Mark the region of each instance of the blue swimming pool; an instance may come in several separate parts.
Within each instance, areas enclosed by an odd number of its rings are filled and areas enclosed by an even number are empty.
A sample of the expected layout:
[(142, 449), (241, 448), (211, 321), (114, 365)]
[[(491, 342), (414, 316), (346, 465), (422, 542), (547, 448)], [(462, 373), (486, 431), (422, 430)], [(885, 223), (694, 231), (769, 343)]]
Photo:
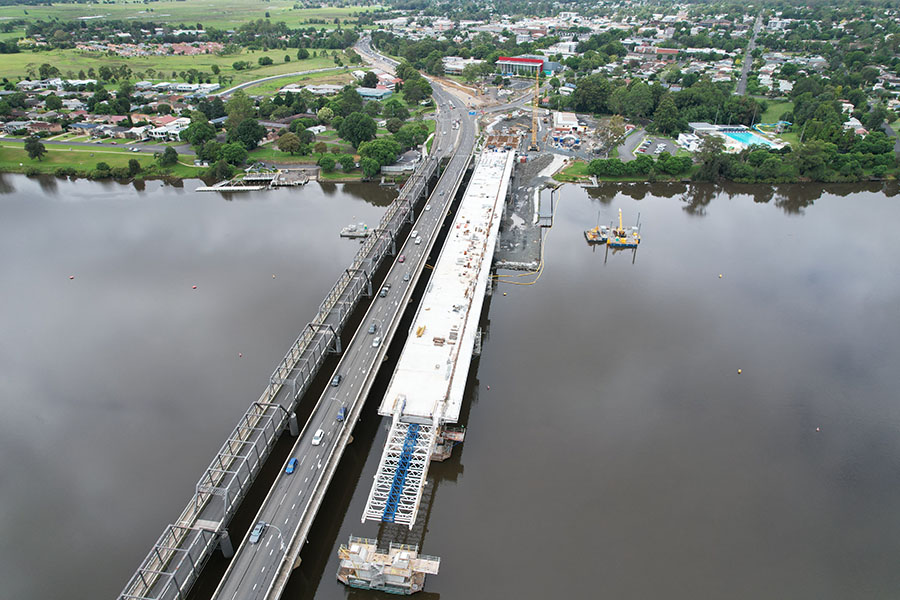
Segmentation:
[(749, 131), (744, 131), (740, 132), (726, 132), (723, 134), (747, 146), (758, 145), (773, 146), (773, 144), (768, 140)]

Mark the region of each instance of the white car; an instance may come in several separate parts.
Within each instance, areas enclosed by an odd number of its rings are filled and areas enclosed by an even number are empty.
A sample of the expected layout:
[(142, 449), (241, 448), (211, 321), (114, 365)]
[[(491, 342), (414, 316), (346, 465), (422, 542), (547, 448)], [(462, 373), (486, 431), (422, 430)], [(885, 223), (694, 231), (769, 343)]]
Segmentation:
[(372, 347), (375, 348), (379, 347), (381, 342), (381, 337), (375, 337), (372, 343)]
[(315, 434), (312, 440), (312, 445), (316, 446), (320, 445), (324, 436), (324, 432), (322, 429), (318, 429)]

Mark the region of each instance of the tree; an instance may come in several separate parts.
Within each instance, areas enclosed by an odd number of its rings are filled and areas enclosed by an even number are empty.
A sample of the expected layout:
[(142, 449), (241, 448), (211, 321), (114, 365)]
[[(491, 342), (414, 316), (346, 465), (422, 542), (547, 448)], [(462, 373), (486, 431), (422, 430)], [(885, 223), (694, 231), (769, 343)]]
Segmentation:
[(318, 165), (322, 168), (323, 171), (328, 172), (334, 170), (336, 162), (332, 156), (326, 154), (321, 157), (318, 161)]
[(299, 48), (297, 54), (297, 59), (300, 60), (304, 60), (310, 57), (309, 52), (306, 48), (305, 48)]
[(221, 145), (220, 154), (221, 159), (232, 165), (239, 165), (244, 163), (248, 157), (248, 153), (242, 144), (236, 142), (234, 143), (228, 143)]
[(46, 109), (54, 111), (60, 110), (63, 106), (62, 100), (56, 95), (51, 93), (45, 99), (44, 104)]
[(263, 56), (258, 59), (258, 63), (260, 66), (264, 66), (273, 65), (273, 59), (267, 56)]
[(46, 148), (37, 137), (32, 136), (27, 139), (24, 146), (29, 158), (33, 160), (36, 158), (40, 161), (46, 153)]
[(352, 171), (355, 167), (355, 160), (353, 156), (349, 154), (342, 154), (337, 157), (337, 162), (341, 164), (341, 167), (344, 172)]
[(216, 135), (215, 129), (210, 123), (206, 122), (204, 115), (204, 120), (192, 122), (187, 128), (180, 133), (180, 138), (194, 146), (201, 146), (208, 141), (215, 139)]
[(39, 68), (39, 75), (40, 79), (48, 79), (58, 77), (60, 76), (60, 72), (58, 68), (48, 63), (42, 63)]
[(177, 151), (172, 147), (170, 146), (165, 148), (165, 149), (162, 153), (157, 155), (157, 161), (160, 166), (166, 167), (174, 165), (178, 162), (178, 156)]
[(244, 120), (234, 129), (229, 132), (228, 137), (228, 142), (237, 142), (244, 146), (247, 150), (254, 150), (266, 134), (266, 129), (254, 119), (250, 118)]
[(381, 166), (377, 160), (373, 158), (367, 157), (363, 157), (360, 162), (361, 169), (366, 177), (372, 177), (376, 175), (380, 170)]
[(401, 121), (405, 121), (409, 118), (410, 114), (407, 108), (396, 98), (390, 98), (384, 104), (382, 110), (382, 115), (387, 119), (398, 119)]
[(468, 83), (470, 83), (474, 81), (480, 76), (481, 72), (480, 66), (476, 64), (467, 64), (463, 69), (461, 75), (464, 80)]
[(325, 125), (329, 124), (334, 117), (334, 111), (328, 107), (324, 107), (319, 109), (317, 113), (317, 117), (320, 123), (325, 124)]
[(597, 130), (597, 136), (602, 145), (605, 157), (612, 149), (621, 144), (625, 137), (625, 126), (624, 119), (619, 115), (615, 115), (607, 120), (605, 124)]
[(662, 97), (653, 116), (654, 125), (661, 133), (670, 134), (680, 131), (683, 127), (683, 122), (678, 109), (671, 95), (667, 94)]
[(129, 175), (133, 176), (141, 172), (142, 167), (139, 161), (135, 158), (131, 158), (128, 162), (128, 169)]
[(365, 113), (374, 118), (381, 114), (382, 108), (380, 102), (372, 100), (368, 102), (364, 105), (363, 110)]
[(595, 113), (606, 112), (610, 109), (608, 102), (613, 90), (612, 82), (600, 75), (590, 75), (579, 80), (576, 88), (573, 94), (573, 102), (574, 108), (578, 111)]
[(432, 89), (429, 83), (420, 76), (408, 81), (404, 81), (402, 92), (404, 99), (409, 104), (415, 104), (428, 97), (432, 94)]
[(223, 145), (214, 140), (209, 140), (196, 150), (196, 155), (200, 160), (208, 162), (214, 162), (219, 159), (222, 146)]
[(321, 142), (317, 142), (314, 146), (314, 151), (319, 154), (323, 154), (328, 151), (327, 150), (327, 146), (325, 142), (319, 141)]
[(378, 78), (376, 74), (371, 71), (367, 71), (364, 76), (361, 83), (362, 87), (371, 88), (375, 88), (378, 83)]
[(723, 141), (720, 137), (713, 135), (706, 135), (701, 143), (696, 156), (700, 163), (700, 167), (696, 174), (697, 179), (705, 181), (715, 181), (720, 178), (727, 163), (727, 158), (724, 153), (725, 146)]
[(402, 148), (411, 148), (424, 142), (428, 136), (428, 128), (423, 121), (404, 124), (393, 136)]
[(353, 112), (341, 122), (338, 132), (340, 137), (351, 143), (354, 147), (358, 147), (360, 143), (374, 139), (377, 131), (377, 125), (371, 117), (361, 112)]
[(392, 134), (397, 132), (403, 125), (403, 121), (399, 119), (395, 118), (387, 119), (386, 125), (386, 129)]
[(284, 55), (284, 62), (287, 63), (291, 61), (291, 59), (290, 55), (286, 55), (288, 54)]
[(239, 126), (245, 120), (250, 118), (255, 114), (255, 110), (253, 102), (246, 94), (243, 90), (237, 90), (227, 102), (225, 105), (225, 110), (228, 117), (225, 124), (226, 129), (230, 131)]
[(402, 149), (399, 143), (395, 140), (388, 138), (380, 138), (372, 141), (362, 143), (358, 148), (358, 152), (361, 157), (374, 159), (378, 162), (379, 166), (385, 165), (389, 165), (395, 162)]
[(283, 152), (288, 152), (293, 155), (299, 150), (301, 145), (300, 139), (295, 133), (287, 132), (278, 139), (277, 144), (278, 149)]

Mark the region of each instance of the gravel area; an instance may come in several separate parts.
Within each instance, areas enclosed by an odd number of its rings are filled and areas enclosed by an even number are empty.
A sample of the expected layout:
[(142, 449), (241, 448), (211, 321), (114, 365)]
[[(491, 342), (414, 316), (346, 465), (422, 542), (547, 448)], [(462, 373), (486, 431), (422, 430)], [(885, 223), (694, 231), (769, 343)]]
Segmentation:
[(541, 251), (541, 229), (536, 222), (535, 190), (554, 181), (549, 177), (540, 175), (541, 171), (550, 166), (554, 159), (552, 154), (543, 154), (523, 164), (517, 163), (513, 171), (510, 197), (507, 201), (501, 221), (499, 238), (495, 258), (495, 266), (499, 268), (522, 270), (532, 270), (538, 268)]

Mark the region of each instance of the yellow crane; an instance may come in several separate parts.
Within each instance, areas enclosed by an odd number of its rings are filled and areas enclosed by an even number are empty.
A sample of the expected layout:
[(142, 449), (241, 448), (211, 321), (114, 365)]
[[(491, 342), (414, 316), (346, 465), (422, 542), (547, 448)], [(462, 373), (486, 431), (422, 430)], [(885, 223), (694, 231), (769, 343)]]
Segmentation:
[(538, 151), (537, 135), (538, 129), (538, 107), (540, 100), (539, 93), (540, 95), (539, 86), (540, 67), (536, 68), (535, 81), (535, 88), (533, 101), (532, 122), (532, 135), (531, 144), (528, 151)]

